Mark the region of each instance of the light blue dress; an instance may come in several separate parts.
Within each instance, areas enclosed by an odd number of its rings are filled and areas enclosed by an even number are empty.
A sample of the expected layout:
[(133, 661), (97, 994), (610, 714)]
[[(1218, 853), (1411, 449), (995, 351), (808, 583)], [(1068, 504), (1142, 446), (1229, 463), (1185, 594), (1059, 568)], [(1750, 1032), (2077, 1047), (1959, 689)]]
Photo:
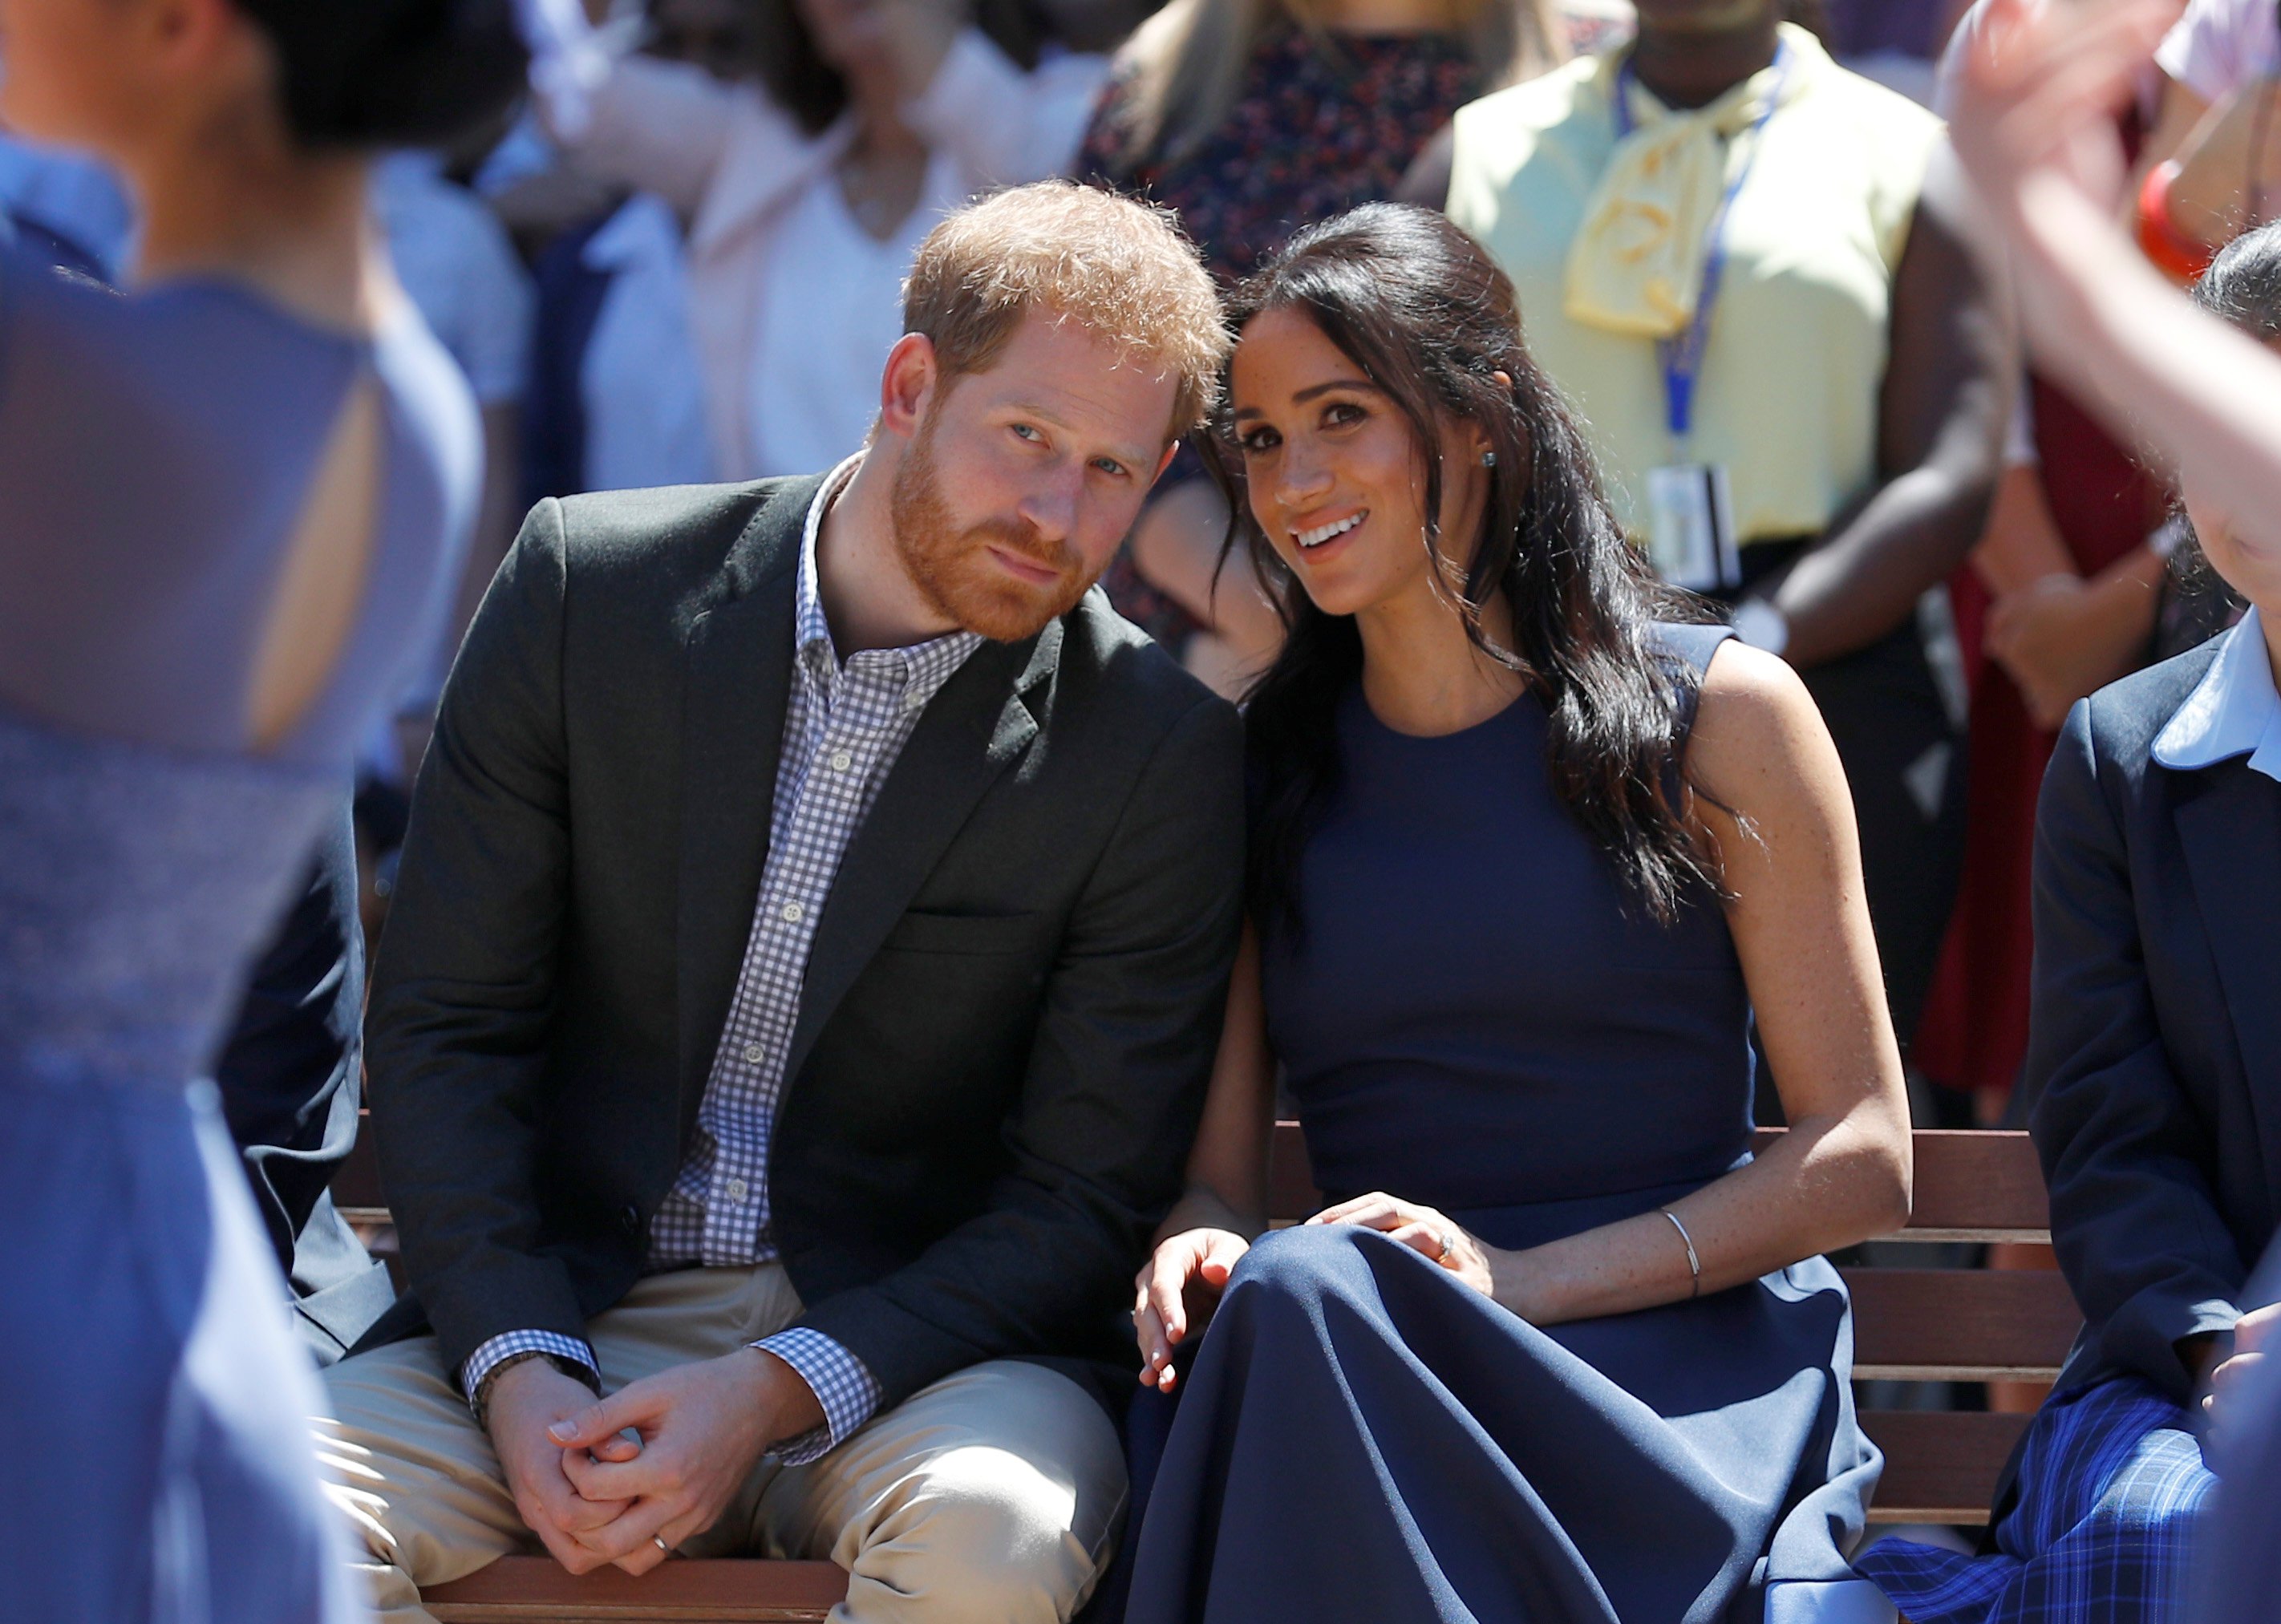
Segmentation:
[[(480, 472), (474, 411), (449, 363), (408, 314), (368, 343), (315, 329), (232, 285), (198, 281), (122, 298), (0, 251), (0, 1427), (12, 1465), (0, 1476), (0, 1566), (9, 1617), (49, 1623), (256, 1624), (356, 1618), (342, 1536), (321, 1502), (305, 1419), (322, 1401), (283, 1306), (286, 1292), (201, 1073), (221, 1040), (249, 962), (292, 898), (310, 851), (346, 794), (352, 744), (390, 703), (443, 612)], [(341, 407), (361, 377), (376, 381), (385, 423), (383, 492), (357, 623), (329, 684), (282, 749), (251, 753), (244, 699), (279, 572)]]

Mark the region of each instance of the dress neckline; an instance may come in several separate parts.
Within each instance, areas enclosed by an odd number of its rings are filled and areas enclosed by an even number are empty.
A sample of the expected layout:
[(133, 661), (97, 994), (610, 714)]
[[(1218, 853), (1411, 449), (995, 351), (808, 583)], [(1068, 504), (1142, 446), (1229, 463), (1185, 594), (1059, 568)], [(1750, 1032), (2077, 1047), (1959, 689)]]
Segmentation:
[(1512, 700), (1476, 723), (1448, 732), (1424, 734), (1410, 732), (1396, 727), (1380, 717), (1370, 701), (1358, 678), (1350, 689), (1348, 702), (1358, 710), (1365, 726), (1375, 732), (1396, 740), (1427, 746), (1475, 737), (1517, 718), (1515, 714), (1532, 698), (1534, 690), (1525, 685)]

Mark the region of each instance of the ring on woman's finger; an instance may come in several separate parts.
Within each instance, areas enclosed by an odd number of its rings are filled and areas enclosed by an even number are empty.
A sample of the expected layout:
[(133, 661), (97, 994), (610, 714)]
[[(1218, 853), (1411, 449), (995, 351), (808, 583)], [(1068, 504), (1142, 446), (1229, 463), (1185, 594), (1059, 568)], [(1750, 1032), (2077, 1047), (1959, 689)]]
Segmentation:
[(653, 1535), (651, 1541), (664, 1555), (670, 1557), (673, 1553), (672, 1549), (662, 1537), (661, 1535)]
[(1436, 1258), (1437, 1263), (1447, 1263), (1457, 1249), (1458, 1238), (1455, 1231), (1444, 1230), (1440, 1234), (1441, 1249)]

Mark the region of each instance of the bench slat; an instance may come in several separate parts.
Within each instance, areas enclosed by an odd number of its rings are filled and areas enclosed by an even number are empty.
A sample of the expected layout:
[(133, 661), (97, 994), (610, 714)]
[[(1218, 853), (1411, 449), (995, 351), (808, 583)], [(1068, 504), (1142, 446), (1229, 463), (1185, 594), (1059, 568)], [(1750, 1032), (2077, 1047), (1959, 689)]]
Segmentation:
[(2031, 1418), (2026, 1415), (1964, 1412), (1866, 1411), (1859, 1416), (1864, 1430), (1886, 1455), (1886, 1464), (1867, 1518), (1872, 1524), (1920, 1523), (1973, 1526), (1986, 1522), (1992, 1492), (2003, 1466)]
[(638, 1579), (612, 1567), (583, 1576), (571, 1576), (549, 1557), (509, 1556), (460, 1581), (423, 1591), (422, 1603), (444, 1624), (815, 1624), (847, 1595), (847, 1574), (832, 1562), (675, 1559)]
[(2055, 1272), (1909, 1269), (1875, 1267), (1842, 1270), (1853, 1300), (1857, 1377), (1863, 1379), (1976, 1380), (2054, 1379), (2083, 1322), (2063, 1276)]

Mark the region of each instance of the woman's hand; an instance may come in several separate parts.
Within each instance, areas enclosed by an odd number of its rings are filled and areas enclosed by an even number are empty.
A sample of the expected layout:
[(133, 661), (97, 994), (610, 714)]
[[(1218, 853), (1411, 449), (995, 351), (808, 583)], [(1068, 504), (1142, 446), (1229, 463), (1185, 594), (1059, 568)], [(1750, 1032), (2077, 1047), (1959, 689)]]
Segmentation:
[(1488, 1248), (1435, 1209), (1380, 1193), (1372, 1193), (1328, 1208), (1305, 1221), (1311, 1225), (1352, 1225), (1376, 1230), (1418, 1251), (1487, 1297), (1497, 1297)]
[(1136, 1278), (1136, 1300), (1133, 1316), (1137, 1342), (1145, 1360), (1140, 1383), (1170, 1393), (1178, 1380), (1171, 1364), (1173, 1349), (1209, 1319), (1233, 1271), (1249, 1247), (1249, 1242), (1230, 1230), (1196, 1227), (1176, 1233), (1160, 1242)]

